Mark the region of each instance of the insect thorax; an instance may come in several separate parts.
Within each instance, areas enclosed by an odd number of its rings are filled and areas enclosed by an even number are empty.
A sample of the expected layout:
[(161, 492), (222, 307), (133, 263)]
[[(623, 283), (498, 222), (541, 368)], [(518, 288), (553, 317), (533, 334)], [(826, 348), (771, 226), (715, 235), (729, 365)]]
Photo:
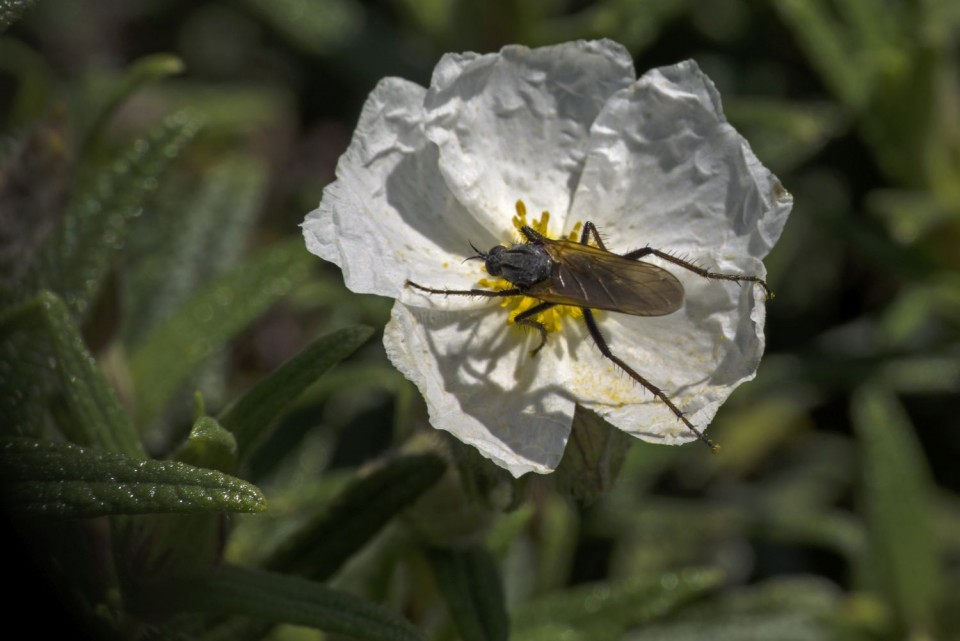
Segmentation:
[(534, 243), (524, 243), (509, 247), (497, 246), (491, 249), (485, 256), (485, 264), (488, 273), (494, 276), (500, 276), (522, 290), (550, 277), (553, 261), (541, 245)]

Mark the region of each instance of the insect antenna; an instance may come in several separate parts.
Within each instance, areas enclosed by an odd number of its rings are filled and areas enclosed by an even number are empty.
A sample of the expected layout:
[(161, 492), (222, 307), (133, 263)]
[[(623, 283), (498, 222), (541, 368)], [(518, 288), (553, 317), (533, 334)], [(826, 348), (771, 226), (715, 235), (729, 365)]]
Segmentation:
[(472, 242), (469, 242), (470, 246), (475, 253), (475, 255), (466, 257), (462, 262), (466, 262), (470, 260), (486, 260), (487, 254), (483, 252), (474, 246)]

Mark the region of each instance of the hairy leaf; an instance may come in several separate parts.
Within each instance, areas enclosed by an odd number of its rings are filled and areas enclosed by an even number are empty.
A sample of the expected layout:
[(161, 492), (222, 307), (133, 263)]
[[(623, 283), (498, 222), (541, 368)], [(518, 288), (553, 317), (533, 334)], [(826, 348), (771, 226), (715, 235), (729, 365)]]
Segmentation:
[(137, 399), (138, 424), (142, 424), (152, 418), (198, 365), (219, 351), (226, 342), (274, 303), (306, 278), (311, 262), (299, 239), (265, 249), (225, 275), (212, 281), (186, 301), (170, 319), (150, 333), (131, 355), (130, 366)]
[(541, 638), (535, 631), (543, 626), (567, 626), (577, 629), (601, 621), (620, 630), (663, 617), (695, 598), (718, 587), (723, 579), (722, 574), (716, 569), (689, 569), (652, 578), (646, 577), (629, 581), (584, 585), (548, 595), (523, 606), (513, 614), (517, 638)]
[(256, 216), (261, 210), (266, 191), (267, 171), (263, 163), (248, 157), (233, 157), (192, 178), (197, 184), (185, 185), (186, 180), (167, 181), (155, 200), (155, 212), (132, 234), (125, 254), (130, 267), (125, 290), (126, 306), (123, 333), (124, 344), (135, 347), (152, 330), (167, 320), (202, 285), (235, 267), (245, 247)]
[[(23, 420), (22, 406), (50, 401), (37, 395), (53, 395), (52, 387), (64, 398), (70, 420), (60, 421), (60, 426), (71, 440), (81, 445), (95, 446), (134, 457), (143, 457), (144, 453), (136, 432), (112, 388), (106, 380), (85, 345), (79, 331), (64, 301), (54, 293), (43, 291), (32, 300), (0, 317), (0, 332), (10, 339), (4, 343), (4, 359), (0, 368), (0, 382), (5, 390), (0, 411), (7, 420)], [(39, 435), (41, 426), (20, 426), (30, 434)], [(51, 386), (51, 375), (60, 385)]]
[(227, 511), (240, 512), (257, 512), (265, 509), (265, 500), (257, 487), (239, 479), (213, 470), (197, 468), (180, 462), (135, 459), (121, 454), (80, 447), (70, 444), (19, 438), (0, 440), (0, 485), (4, 504), (10, 511), (61, 517), (89, 517), (115, 514), (186, 513)]
[(35, 4), (37, 0), (0, 0), (0, 34), (8, 27), (19, 19), (24, 12)]
[(82, 191), (72, 197), (66, 212), (41, 249), (24, 284), (28, 288), (48, 288), (60, 294), (77, 317), (85, 319), (99, 293), (106, 275), (125, 240), (129, 222), (140, 214), (147, 199), (156, 189), (159, 179), (197, 132), (198, 126), (195, 121), (182, 115), (168, 118), (145, 138), (136, 141), (112, 163), (82, 183)]
[(161, 53), (146, 56), (135, 61), (125, 70), (123, 75), (107, 92), (93, 122), (86, 132), (85, 141), (81, 148), (81, 153), (89, 153), (91, 148), (103, 134), (103, 130), (119, 106), (141, 87), (171, 75), (182, 73), (185, 64), (177, 57), (170, 54)]

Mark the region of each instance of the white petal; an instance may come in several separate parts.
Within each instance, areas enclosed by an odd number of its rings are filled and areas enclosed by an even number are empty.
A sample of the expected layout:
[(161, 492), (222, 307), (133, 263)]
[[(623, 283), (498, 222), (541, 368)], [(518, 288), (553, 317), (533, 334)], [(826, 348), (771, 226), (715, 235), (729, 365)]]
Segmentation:
[(437, 148), (424, 136), (422, 102), (426, 91), (419, 85), (390, 77), (377, 85), (365, 104), (351, 144), (337, 165), (337, 180), (326, 188), (320, 206), (308, 215), (302, 226), (308, 250), (342, 267), (347, 287), (356, 292), (400, 297), (406, 278), (435, 287), (468, 288), (476, 284), (478, 269), (476, 263), (461, 263), (471, 253), (470, 241), (485, 249), (499, 242), (457, 202), (443, 180), (437, 166)]
[(723, 117), (719, 95), (712, 82), (692, 60), (648, 72), (632, 86), (613, 95), (595, 122), (590, 141), (590, 151), (577, 189), (570, 220), (593, 220), (610, 241), (611, 250), (621, 252), (646, 245), (696, 256), (701, 250), (721, 252), (725, 256), (765, 256), (779, 237), (793, 202), (774, 175), (760, 164), (747, 143)]
[(570, 205), (570, 195), (582, 168), (589, 127), (609, 96), (634, 81), (632, 59), (621, 45), (605, 40), (588, 42), (582, 41), (535, 49), (518, 46), (505, 47), (499, 54), (445, 56), (437, 66), (425, 104), (428, 114), (427, 136), (441, 148), (440, 169), (460, 201), (489, 229), (513, 233), (510, 223), (516, 200), (523, 199), (534, 215), (548, 209), (560, 224), (554, 232), (559, 231)]
[[(635, 85), (614, 95), (597, 119), (590, 142), (591, 150), (576, 193), (570, 223), (590, 219), (599, 226), (609, 250), (621, 253), (647, 245), (682, 256), (709, 270), (765, 277), (762, 259), (780, 235), (793, 199), (755, 157), (744, 139), (725, 121), (714, 85), (691, 61), (646, 73)], [(663, 318), (640, 318), (608, 313), (601, 325), (613, 351), (653, 385), (662, 389), (696, 426), (704, 430), (720, 405), (739, 384), (753, 377), (764, 347), (763, 327), (765, 312), (762, 292), (756, 286), (706, 280), (678, 266), (653, 258), (648, 260), (673, 272), (685, 287), (685, 305), (680, 311)], [(607, 380), (585, 380), (571, 387), (586, 404), (620, 428), (648, 440), (672, 443), (696, 438), (662, 402), (605, 359), (601, 367)]]
[(390, 361), (418, 387), (426, 400), (432, 426), (449, 432), (516, 476), (529, 472), (546, 473), (554, 469), (562, 456), (572, 421), (575, 399), (554, 380), (566, 359), (563, 343), (550, 344), (535, 357), (530, 357), (531, 340), (521, 340), (520, 330), (505, 323), (506, 311), (498, 307), (469, 311), (446, 311), (409, 307), (397, 301), (384, 334), (384, 344)]
[[(695, 275), (675, 272), (686, 289), (685, 306), (669, 316), (646, 318), (614, 313), (600, 313), (600, 326), (611, 350), (651, 384), (661, 389), (699, 430), (705, 431), (719, 406), (738, 385), (753, 378), (764, 348), (763, 328), (765, 312), (762, 290), (753, 286), (705, 280)], [(594, 410), (618, 428), (648, 441), (672, 444), (687, 442), (696, 438), (666, 405), (607, 359), (602, 358), (592, 375), (568, 382), (572, 392), (581, 399), (581, 404)], [(587, 346), (589, 350), (600, 356), (597, 347)]]

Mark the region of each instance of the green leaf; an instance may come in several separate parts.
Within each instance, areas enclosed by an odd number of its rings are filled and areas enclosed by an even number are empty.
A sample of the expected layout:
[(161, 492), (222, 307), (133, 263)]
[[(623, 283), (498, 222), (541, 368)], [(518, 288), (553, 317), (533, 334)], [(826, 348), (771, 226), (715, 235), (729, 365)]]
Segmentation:
[(823, 0), (777, 0), (774, 5), (805, 51), (808, 57), (835, 95), (849, 108), (857, 110), (865, 106), (874, 77), (874, 71), (861, 54), (855, 35), (835, 18)]
[(724, 100), (724, 110), (729, 119), (744, 135), (759, 158), (777, 172), (789, 171), (812, 158), (829, 142), (844, 131), (849, 123), (841, 108), (832, 103), (799, 103), (777, 100), (736, 98)]
[(543, 597), (518, 608), (513, 616), (516, 639), (544, 638), (541, 631), (544, 626), (561, 626), (567, 629), (578, 630), (601, 622), (618, 630), (616, 638), (628, 627), (641, 624), (664, 617), (691, 600), (718, 587), (723, 581), (723, 574), (717, 569), (689, 569), (678, 572), (671, 572), (658, 577), (619, 582), (584, 585)]
[[(838, 11), (864, 48), (876, 55), (882, 53), (893, 53), (886, 50), (910, 44), (906, 42), (898, 42), (904, 20), (908, 18), (909, 9), (902, 5), (886, 5), (881, 7), (885, 10), (876, 10), (882, 6), (874, 2), (859, 0), (838, 0), (836, 4)], [(889, 64), (893, 61), (888, 59), (885, 63)]]
[(147, 199), (155, 190), (160, 178), (182, 151), (198, 130), (196, 122), (180, 115), (168, 118), (144, 139), (137, 140), (114, 163), (81, 182), (83, 191), (73, 196), (65, 214), (57, 228), (51, 234), (31, 268), (26, 285), (52, 289), (61, 295), (78, 318), (85, 318), (99, 293), (103, 281), (126, 237), (128, 223), (140, 214)]
[(162, 598), (166, 607), (182, 611), (221, 615), (233, 615), (266, 622), (285, 623), (309, 627), (368, 641), (425, 641), (425, 637), (403, 618), (387, 609), (350, 594), (302, 578), (233, 566), (222, 566), (212, 577), (167, 590)]
[(445, 469), (445, 463), (437, 456), (425, 454), (404, 457), (392, 460), (346, 487), (326, 512), (316, 517), (293, 536), (265, 562), (264, 566), (274, 570), (293, 572), (320, 580), (328, 578), (352, 555), (366, 544), (391, 519), (402, 511), (439, 480)]
[(0, 485), (4, 504), (12, 511), (40, 515), (63, 517), (90, 517), (117, 514), (232, 512), (257, 512), (266, 509), (265, 500), (257, 487), (239, 479), (211, 470), (198, 468), (178, 462), (136, 459), (120, 454), (85, 448), (70, 444), (19, 438), (0, 440)]
[(131, 236), (125, 255), (131, 267), (125, 286), (124, 343), (129, 346), (138, 344), (149, 331), (166, 321), (189, 296), (204, 283), (227, 272), (237, 264), (245, 247), (256, 216), (262, 209), (266, 189), (267, 171), (263, 163), (253, 158), (232, 156), (208, 171), (190, 177), (198, 183), (187, 188), (183, 180), (168, 181), (155, 200), (155, 212), (144, 221)]
[(364, 26), (365, 11), (363, 5), (355, 0), (322, 0), (318, 3), (307, 0), (277, 0), (268, 7), (254, 0), (243, 0), (241, 3), (269, 24), (291, 42), (306, 51), (318, 55), (327, 55), (349, 43)]
[(12, 24), (18, 20), (26, 10), (36, 4), (36, 0), (0, 0), (0, 34)]
[[(530, 27), (539, 43), (557, 42), (582, 38), (609, 38), (621, 43), (634, 53), (650, 46), (671, 22), (681, 19), (680, 15), (691, 3), (687, 0), (646, 0), (641, 11), (631, 0), (609, 0), (604, 2), (581, 5), (585, 8), (571, 15), (562, 14), (555, 19), (548, 16), (532, 22)], [(538, 6), (542, 3), (529, 3), (530, 6)]]
[(103, 135), (103, 131), (113, 114), (125, 100), (143, 86), (172, 75), (181, 73), (184, 69), (184, 64), (180, 58), (171, 54), (160, 53), (146, 56), (134, 61), (125, 71), (121, 79), (114, 83), (106, 96), (102, 98), (103, 102), (96, 115), (95, 119), (86, 132), (85, 140), (80, 149), (81, 153), (89, 153), (92, 148)]
[[(43, 388), (49, 385), (50, 370), (59, 382), (59, 391), (63, 396), (72, 420), (60, 423), (69, 438), (80, 445), (94, 446), (142, 459), (144, 452), (136, 432), (114, 392), (87, 349), (70, 313), (62, 299), (50, 292), (42, 292), (32, 300), (0, 316), (0, 334), (10, 338), (15, 334), (25, 334), (22, 341), (9, 340), (4, 347), (6, 357), (0, 369), (0, 382), (9, 393), (3, 394), (2, 415), (8, 419), (19, 416), (19, 405), (45, 401), (27, 396), (31, 387)], [(38, 363), (34, 353), (44, 351), (36, 347), (38, 343), (49, 346), (53, 357), (48, 364)]]
[(198, 79), (171, 78), (156, 88), (155, 93), (161, 101), (171, 109), (182, 110), (204, 119), (204, 140), (228, 146), (235, 155), (242, 143), (238, 140), (238, 136), (255, 136), (265, 128), (276, 127), (280, 123), (291, 123), (296, 120), (295, 93), (292, 89), (286, 90), (278, 82), (267, 85), (216, 83), (203, 82)]
[(373, 334), (372, 328), (359, 326), (354, 328), (346, 328), (317, 339), (300, 353), (261, 381), (252, 389), (225, 410), (220, 417), (221, 423), (234, 434), (241, 452), (248, 453), (249, 448), (288, 404), (294, 400), (322, 374), (351, 354)]
[(827, 639), (843, 638), (835, 636), (820, 622), (804, 614), (780, 611), (771, 613), (754, 613), (733, 617), (702, 621), (692, 621), (684, 620), (660, 624), (644, 629), (641, 638), (647, 641), (699, 641), (703, 639), (714, 641), (741, 641), (775, 639), (779, 641), (823, 641)]
[(657, 622), (642, 629), (643, 639), (742, 641), (746, 639), (774, 639), (786, 641), (821, 641), (825, 639), (868, 638), (854, 635), (848, 636), (838, 634), (834, 621), (844, 604), (840, 590), (832, 582), (816, 577), (771, 579), (756, 585), (725, 593), (716, 598), (693, 604), (683, 610), (682, 615), (665, 622)]
[(233, 434), (222, 426), (215, 418), (208, 416), (200, 416), (195, 422), (187, 439), (174, 455), (173, 459), (196, 466), (215, 469), (225, 473), (233, 473), (236, 469), (238, 460), (238, 446)]
[(305, 280), (312, 262), (301, 241), (297, 239), (264, 250), (225, 275), (212, 281), (186, 301), (170, 319), (150, 333), (131, 355), (130, 368), (135, 387), (138, 424), (142, 425), (154, 416), (199, 364), (218, 352), (227, 341), (275, 302)]
[[(934, 191), (881, 188), (872, 190), (866, 195), (865, 204), (869, 212), (879, 218), (884, 224), (890, 236), (902, 244), (909, 245), (938, 232), (955, 220), (958, 215), (957, 209), (941, 198)], [(894, 302), (902, 304), (902, 297), (898, 297)]]
[(538, 546), (538, 557), (542, 562), (538, 563), (536, 588), (539, 593), (560, 588), (568, 584), (575, 563), (581, 538), (579, 517), (580, 513), (570, 501), (558, 494), (542, 496), (537, 507), (536, 522)]
[(852, 402), (853, 423), (863, 451), (863, 494), (873, 546), (869, 559), (865, 560), (877, 574), (882, 587), (905, 629), (917, 638), (929, 632), (939, 594), (939, 551), (934, 541), (932, 518), (933, 511), (932, 482), (930, 472), (908, 416), (892, 394), (880, 386), (864, 385), (855, 395)]
[(504, 592), (496, 561), (488, 551), (482, 548), (472, 548), (460, 550), (434, 548), (427, 552), (437, 584), (438, 590), (446, 602), (461, 638), (465, 641), (506, 641), (509, 637), (509, 619), (506, 612)]

